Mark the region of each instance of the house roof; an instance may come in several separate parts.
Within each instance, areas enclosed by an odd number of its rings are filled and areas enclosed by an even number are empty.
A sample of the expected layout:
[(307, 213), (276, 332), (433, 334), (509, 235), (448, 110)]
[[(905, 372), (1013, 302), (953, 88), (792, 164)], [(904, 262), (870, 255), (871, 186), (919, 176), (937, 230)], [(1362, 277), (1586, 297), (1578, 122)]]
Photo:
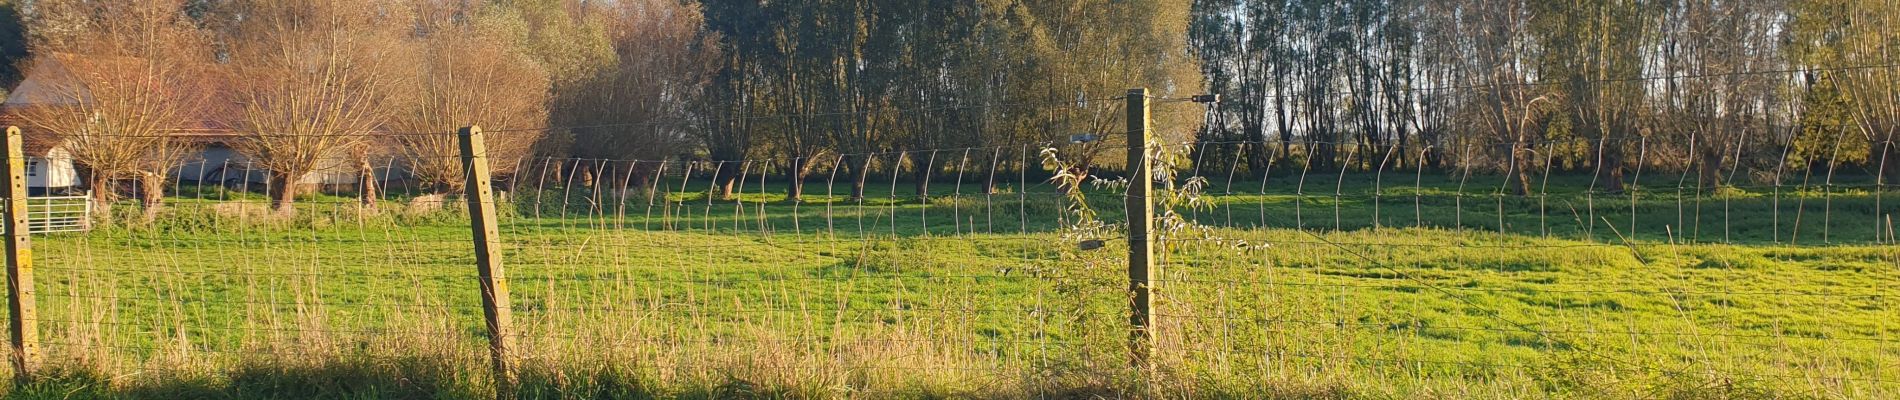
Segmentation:
[[(20, 125), (25, 134), (27, 152), (41, 157), (56, 146), (51, 135), (31, 128), (18, 111), (24, 107), (74, 105), (85, 100), (86, 95), (61, 94), (57, 90), (56, 81), (73, 78), (75, 71), (101, 71), (116, 68), (135, 68), (150, 61), (135, 57), (86, 55), (72, 53), (52, 52), (41, 55), (27, 72), (25, 77), (0, 106), (0, 125)], [(185, 65), (177, 72), (198, 78), (187, 82), (197, 90), (203, 90), (208, 97), (196, 111), (197, 116), (170, 131), (176, 137), (206, 144), (227, 143), (241, 136), (238, 128), (227, 119), (238, 112), (239, 103), (232, 98), (233, 89), (236, 84), (228, 66), (209, 63), (198, 63)]]
[(0, 107), (0, 126), (18, 126), (22, 130), (23, 150), (26, 155), (36, 157), (46, 157), (58, 144), (53, 135), (35, 132), (36, 130), (25, 124), (13, 113), (7, 112), (5, 107)]
[[(86, 93), (61, 93), (58, 81), (73, 79), (77, 71), (107, 71), (117, 68), (139, 68), (150, 61), (135, 57), (86, 55), (60, 52), (43, 53), (34, 60), (25, 77), (0, 105), (0, 125), (21, 126), (24, 131), (27, 153), (43, 156), (56, 145), (50, 134), (32, 129), (31, 124), (21, 116), (20, 110), (26, 107), (51, 107), (72, 106), (89, 99)], [(231, 103), (223, 98), (228, 81), (215, 64), (188, 64), (180, 73), (199, 78), (185, 82), (211, 96), (197, 112), (197, 116), (174, 128), (171, 133), (193, 140), (212, 142), (227, 140), (237, 135), (230, 125), (221, 120), (220, 115), (228, 111)]]
[(86, 56), (61, 52), (49, 52), (29, 60), (23, 79), (7, 96), (5, 103), (12, 106), (74, 104), (89, 100), (86, 93), (61, 93), (58, 85), (60, 81), (73, 79), (77, 72), (99, 72), (115, 70), (128, 70), (141, 67), (148, 62), (141, 58), (117, 56)]

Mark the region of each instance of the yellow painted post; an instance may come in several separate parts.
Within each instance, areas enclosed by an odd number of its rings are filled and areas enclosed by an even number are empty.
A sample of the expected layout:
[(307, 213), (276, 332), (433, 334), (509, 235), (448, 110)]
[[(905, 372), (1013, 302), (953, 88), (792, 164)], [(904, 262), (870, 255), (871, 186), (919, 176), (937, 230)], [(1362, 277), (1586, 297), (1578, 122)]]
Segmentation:
[(477, 269), (480, 280), (483, 308), (488, 332), (498, 399), (510, 399), (514, 397), (518, 377), (513, 358), (513, 340), (509, 294), (499, 247), (499, 234), (489, 167), (482, 132), (479, 127), (471, 126), (460, 129), (458, 133), (467, 182), (464, 189), (470, 215)]
[(6, 132), (6, 158), (0, 165), (9, 183), (0, 187), (0, 196), (5, 199), (5, 218), (0, 223), (0, 229), (4, 229), (9, 309), (9, 334), (11, 353), (10, 359), (17, 378), (22, 381), (28, 380), (41, 364), (37, 330), (37, 312), (35, 298), (28, 216), (28, 191), (25, 179), (25, 159), (22, 134), (18, 127), (7, 127)]

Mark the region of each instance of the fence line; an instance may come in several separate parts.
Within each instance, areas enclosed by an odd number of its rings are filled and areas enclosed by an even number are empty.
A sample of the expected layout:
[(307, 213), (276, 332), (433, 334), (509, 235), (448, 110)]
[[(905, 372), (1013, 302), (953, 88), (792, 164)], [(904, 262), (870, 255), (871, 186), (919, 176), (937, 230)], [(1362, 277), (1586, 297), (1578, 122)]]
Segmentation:
[[(367, 200), (361, 182), (316, 188), (281, 212), (264, 196), (274, 188), (175, 181), (158, 220), (38, 237), (39, 315), (11, 311), (9, 318), (52, 340), (15, 340), (48, 346), (48, 364), (84, 358), (129, 371), (166, 371), (168, 361), (351, 354), (388, 360), (409, 356), (491, 366), (500, 397), (533, 383), (537, 369), (601, 361), (640, 370), (717, 370), (751, 382), (772, 382), (796, 371), (844, 374), (841, 385), (871, 387), (892, 373), (1020, 386), (1023, 396), (1058, 397), (1065, 381), (1124, 371), (1144, 378), (1130, 385), (1155, 396), (1193, 392), (1190, 376), (1253, 382), (1329, 375), (1392, 384), (1394, 393), (1550, 393), (1592, 397), (1660, 396), (1672, 388), (1726, 384), (1872, 398), (1896, 395), (1892, 288), (1899, 265), (1886, 177), (1834, 168), (1742, 165), (1744, 141), (1725, 151), (1714, 186), (1696, 165), (1653, 162), (1678, 149), (1636, 139), (1629, 179), (1613, 191), (1597, 165), (1565, 165), (1555, 149), (1609, 146), (1610, 139), (1544, 140), (1528, 163), (1464, 143), (1443, 168), (1397, 161), (1399, 152), (1350, 143), (1156, 140), (1106, 145), (1007, 144), (738, 160), (627, 160), (539, 157), (497, 162), (490, 180), (466, 163), (464, 188), (495, 184), (494, 194), (465, 197), (393, 174), (364, 174), (380, 188)], [(480, 286), (505, 286), (467, 268), (480, 254), (507, 273), (508, 301), (482, 301)], [(1131, 283), (1129, 250), (1152, 244), (1152, 275)], [(1188, 138), (1180, 127), (1148, 127), (1135, 106), (1126, 133)], [(1153, 231), (1143, 234), (1126, 223), (1144, 204), (1153, 208)], [(470, 240), (485, 205), (494, 209), (489, 238)], [(1150, 166), (1160, 178), (1127, 180), (1129, 166)], [(253, 163), (199, 165), (251, 176)], [(389, 156), (365, 165), (398, 171), (402, 160)], [(1271, 147), (1278, 153), (1253, 166), (1249, 151)], [(1153, 291), (1142, 315), (1131, 291)], [(1334, 158), (1312, 156), (1327, 145), (1342, 151)], [(1807, 166), (1840, 164), (1837, 154)], [(474, 148), (456, 158), (489, 156)]]

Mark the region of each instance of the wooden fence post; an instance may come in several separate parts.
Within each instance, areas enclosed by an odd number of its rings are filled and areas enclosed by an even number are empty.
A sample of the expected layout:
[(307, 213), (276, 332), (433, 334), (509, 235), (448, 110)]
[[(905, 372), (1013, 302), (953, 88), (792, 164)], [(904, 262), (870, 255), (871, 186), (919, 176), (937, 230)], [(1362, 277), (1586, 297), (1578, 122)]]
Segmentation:
[(460, 129), (458, 133), (466, 179), (464, 191), (468, 204), (478, 274), (496, 384), (496, 398), (501, 399), (512, 399), (518, 379), (512, 353), (514, 348), (508, 287), (501, 261), (498, 227), (489, 167), (482, 132), (479, 127), (471, 126)]
[(7, 177), (8, 183), (0, 188), (0, 196), (5, 198), (5, 219), (0, 224), (0, 229), (4, 229), (9, 309), (9, 335), (11, 350), (10, 360), (18, 380), (27, 381), (41, 364), (37, 330), (37, 314), (32, 267), (28, 205), (28, 191), (25, 179), (25, 162), (22, 133), (18, 128), (9, 126), (5, 131), (6, 141), (5, 161), (0, 163), (0, 173)]
[(1154, 272), (1154, 261), (1152, 232), (1154, 215), (1152, 197), (1153, 173), (1149, 157), (1150, 127), (1149, 97), (1146, 88), (1129, 89), (1126, 97), (1129, 186), (1126, 197), (1129, 254), (1128, 259), (1129, 290), (1132, 299), (1130, 319), (1131, 327), (1130, 348), (1132, 365), (1144, 371), (1152, 365), (1150, 361), (1155, 337), (1153, 323), (1152, 284)]

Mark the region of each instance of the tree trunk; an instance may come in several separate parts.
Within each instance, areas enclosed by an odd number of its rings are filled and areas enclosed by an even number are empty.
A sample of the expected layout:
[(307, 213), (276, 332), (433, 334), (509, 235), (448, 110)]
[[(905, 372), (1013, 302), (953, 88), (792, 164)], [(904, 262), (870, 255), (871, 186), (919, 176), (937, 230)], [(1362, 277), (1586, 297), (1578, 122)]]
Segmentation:
[(865, 198), (866, 184), (869, 177), (870, 163), (874, 156), (868, 155), (854, 156), (863, 158), (862, 162), (857, 162), (847, 163), (848, 172), (852, 175), (850, 195), (850, 201), (855, 202), (861, 201)]
[(1530, 170), (1534, 168), (1532, 152), (1530, 151), (1528, 141), (1520, 139), (1514, 142), (1512, 146), (1512, 163), (1511, 167), (1512, 191), (1515, 196), (1527, 196), (1531, 193), (1532, 177)]
[(649, 198), (654, 197), (656, 190), (651, 186), (655, 181), (647, 169), (652, 169), (657, 171), (657, 167), (642, 167), (637, 163), (629, 169), (630, 177), (630, 188), (623, 188), (630, 195), (635, 190), (639, 190)]
[(380, 196), (380, 189), (374, 171), (374, 167), (367, 158), (360, 158), (358, 164), (359, 174), (358, 178), (359, 190), (358, 189), (359, 202), (365, 209), (374, 209)]
[(1249, 171), (1258, 172), (1264, 169), (1273, 153), (1269, 149), (1269, 141), (1265, 135), (1263, 123), (1259, 121), (1244, 121), (1242, 125), (1243, 135), (1246, 141), (1259, 144), (1256, 146), (1252, 146), (1246, 156), (1246, 165)]
[(114, 192), (107, 174), (97, 170), (92, 170), (88, 177), (88, 186), (91, 190), (94, 217), (101, 225), (110, 225), (113, 219), (111, 207)]
[(1886, 145), (1887, 149), (1881, 158), (1884, 162), (1883, 184), (1891, 185), (1896, 179), (1900, 179), (1900, 157), (1900, 149), (1890, 142)]
[(165, 182), (165, 176), (161, 173), (142, 172), (140, 179), (140, 196), (142, 213), (146, 223), (155, 221), (161, 208), (164, 195), (163, 189)]
[(1698, 181), (1702, 188), (1707, 189), (1714, 189), (1718, 187), (1722, 184), (1720, 171), (1723, 157), (1720, 151), (1701, 151), (1698, 169)]
[(1882, 143), (1870, 146), (1870, 151), (1874, 154), (1868, 159), (1874, 164), (1882, 184), (1890, 184), (1900, 177), (1900, 157), (1900, 146), (1894, 143), (1896, 128), (1889, 128), (1885, 138)]
[(1624, 166), (1620, 155), (1616, 152), (1610, 151), (1606, 149), (1602, 161), (1600, 178), (1604, 180), (1605, 192), (1612, 194), (1619, 194), (1624, 192), (1625, 188), (1625, 177)]
[(1436, 136), (1429, 130), (1423, 127), (1416, 127), (1417, 137), (1416, 146), (1422, 148), (1419, 152), (1419, 157), (1416, 161), (1416, 167), (1422, 169), (1430, 168), (1437, 169), (1442, 169), (1442, 167), (1438, 151)]
[(988, 195), (996, 194), (995, 187), (996, 174), (998, 174), (1001, 162), (1001, 148), (993, 151), (987, 171), (987, 175), (981, 188), (981, 194)]
[[(565, 162), (556, 163), (552, 162), (545, 162), (542, 166), (543, 171), (539, 176), (543, 179), (535, 184), (536, 191), (544, 190), (549, 186), (563, 186), (567, 182), (564, 178), (568, 171)], [(542, 195), (537, 192), (537, 196)]]
[(1624, 176), (1624, 163), (1620, 137), (1606, 137), (1598, 150), (1598, 166), (1599, 172), (1597, 178), (1602, 181), (1606, 192), (1612, 194), (1619, 194), (1623, 192), (1625, 187)]
[(729, 200), (733, 198), (734, 185), (738, 178), (736, 176), (737, 162), (719, 162), (714, 173), (718, 180), (716, 194), (718, 199), (723, 200)]
[(583, 164), (577, 159), (575, 171), (576, 176), (580, 181), (580, 186), (584, 188), (594, 188), (596, 178), (591, 164)]
[(1409, 158), (1411, 154), (1410, 148), (1411, 142), (1407, 139), (1411, 136), (1406, 133), (1405, 123), (1396, 123), (1391, 125), (1397, 130), (1396, 134), (1397, 146), (1392, 150), (1397, 152), (1395, 161), (1397, 162), (1392, 167), (1393, 170), (1399, 170), (1410, 164), (1409, 162), (1415, 162), (1419, 161)]
[(1291, 121), (1288, 109), (1289, 98), (1283, 94), (1286, 87), (1290, 87), (1285, 84), (1286, 78), (1284, 73), (1276, 73), (1274, 78), (1276, 94), (1282, 94), (1275, 97), (1275, 109), (1276, 123), (1278, 130), (1280, 145), (1278, 155), (1280, 163), (1285, 164), (1291, 159), (1291, 145), (1292, 141), (1291, 128)]
[(808, 168), (811, 162), (808, 158), (796, 157), (790, 162), (792, 162), (788, 179), (789, 187), (786, 201), (796, 203), (802, 201), (802, 194), (804, 190), (804, 179)]
[(304, 174), (289, 172), (283, 172), (271, 171), (269, 179), (271, 200), (273, 209), (284, 215), (295, 215), (294, 200), (298, 192), (299, 181), (295, 177), (300, 177)]
[(929, 182), (934, 160), (926, 160), (925, 163), (914, 165), (912, 170), (915, 194), (919, 200), (927, 203), (929, 199)]

